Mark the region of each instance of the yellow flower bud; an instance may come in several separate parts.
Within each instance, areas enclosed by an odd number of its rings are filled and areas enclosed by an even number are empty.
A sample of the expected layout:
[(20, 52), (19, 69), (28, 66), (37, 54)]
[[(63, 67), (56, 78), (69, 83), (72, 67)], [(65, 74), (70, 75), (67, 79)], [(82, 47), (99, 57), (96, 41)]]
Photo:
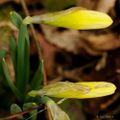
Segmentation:
[(96, 29), (105, 28), (109, 26), (113, 23), (112, 19), (105, 13), (100, 12), (91, 10), (84, 9), (80, 7), (75, 7), (70, 9), (57, 12), (49, 13), (37, 16), (29, 17), (31, 16), (29, 16), (24, 19), (24, 23), (28, 24), (33, 23), (42, 23), (54, 26), (68, 28), (81, 30), (92, 29)]
[(43, 89), (36, 91), (32, 91), (28, 94), (31, 96), (35, 96), (34, 97), (38, 95), (39, 96), (46, 95), (51, 97), (62, 98), (75, 98), (80, 99), (89, 98), (93, 98), (105, 96), (110, 95), (114, 93), (116, 88), (114, 84), (107, 82), (79, 82), (75, 83), (69, 82), (57, 82), (53, 84), (51, 84), (49, 85), (44, 87)]

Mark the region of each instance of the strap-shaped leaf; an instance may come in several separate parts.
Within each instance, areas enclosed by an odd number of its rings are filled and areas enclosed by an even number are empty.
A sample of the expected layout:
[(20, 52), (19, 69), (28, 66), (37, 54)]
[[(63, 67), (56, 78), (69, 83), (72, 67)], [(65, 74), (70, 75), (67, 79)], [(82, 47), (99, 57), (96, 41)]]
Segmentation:
[(105, 96), (110, 95), (114, 93), (116, 88), (114, 84), (107, 82), (80, 82), (76, 83), (68, 82), (56, 82), (56, 83), (48, 85), (49, 86), (46, 86), (42, 89), (37, 91), (36, 89), (36, 91), (34, 90), (29, 93), (30, 96), (34, 96), (32, 97), (39, 95), (37, 96), (46, 95), (51, 97), (62, 98), (75, 98), (80, 99), (89, 98), (93, 98)]
[(6, 50), (2, 49), (1, 51), (0, 49), (0, 60), (6, 56)]
[(33, 23), (38, 23), (36, 24), (42, 23), (54, 26), (67, 28), (76, 29), (84, 30), (85, 29), (96, 29), (105, 28), (111, 25), (113, 21), (112, 20), (107, 14), (101, 12), (90, 10), (84, 9), (80, 7), (74, 7), (72, 8), (58, 12), (49, 13), (37, 16), (33, 16), (31, 17), (29, 16), (24, 19), (24, 23), (28, 24)]
[(27, 30), (27, 26), (26, 29), (25, 45), (24, 58), (24, 67), (25, 77), (26, 83), (24, 84), (28, 84), (30, 73), (30, 63), (29, 59), (30, 55), (30, 46), (29, 35)]
[(17, 65), (16, 67), (17, 63), (16, 65), (17, 59), (17, 47), (15, 39), (12, 35), (10, 38), (10, 48), (11, 56), (14, 68), (15, 73), (16, 73), (16, 69)]
[(1, 51), (0, 49), (0, 76), (1, 76), (0, 80), (1, 80), (3, 76), (2, 73), (3, 75), (2, 64), (2, 60), (6, 55), (7, 51), (6, 53), (6, 50), (2, 49)]
[(18, 44), (16, 49), (16, 44), (14, 39), (15, 38), (11, 37), (10, 47), (12, 52), (11, 51), (12, 57), (12, 58), (15, 70), (16, 76), (16, 83), (17, 87), (20, 91), (21, 92), (24, 94), (25, 92), (27, 83), (29, 79), (29, 54), (30, 50), (29, 35), (27, 29), (27, 27), (24, 23), (23, 25), (23, 21), (20, 15), (14, 11), (10, 13), (11, 20), (19, 29)]
[(10, 77), (8, 67), (4, 59), (3, 59), (2, 63), (4, 74), (8, 84), (12, 91), (15, 95), (17, 98), (17, 99), (21, 101), (23, 98), (22, 94), (21, 94), (12, 81)]
[(14, 11), (13, 11), (11, 12), (10, 13), (10, 18), (13, 24), (18, 28), (20, 28), (20, 26), (22, 22), (22, 18), (19, 14)]
[(43, 73), (43, 62), (41, 61), (35, 74), (31, 82), (31, 88), (32, 90), (39, 89), (42, 81), (43, 75), (42, 77)]
[(17, 57), (17, 77), (16, 77), (17, 79), (16, 84), (19, 90), (23, 93), (25, 92), (28, 79), (29, 79), (29, 41), (28, 39), (29, 37), (25, 35), (28, 35), (27, 30), (27, 26), (23, 24), (21, 24), (20, 29), (18, 41)]
[(70, 120), (69, 115), (68, 117), (67, 113), (64, 112), (53, 100), (45, 96), (41, 98), (41, 100), (50, 110), (52, 116), (52, 120)]

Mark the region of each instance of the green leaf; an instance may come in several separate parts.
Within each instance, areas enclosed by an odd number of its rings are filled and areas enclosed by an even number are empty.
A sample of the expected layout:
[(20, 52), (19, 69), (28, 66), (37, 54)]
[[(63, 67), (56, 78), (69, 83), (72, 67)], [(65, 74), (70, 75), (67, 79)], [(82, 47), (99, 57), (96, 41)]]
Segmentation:
[(38, 90), (34, 90), (29, 93), (29, 95), (34, 97), (37, 96), (47, 95), (47, 96), (59, 98), (74, 98), (78, 99), (93, 98), (105, 96), (110, 95), (114, 93), (116, 89), (116, 86), (114, 84), (107, 82), (79, 82), (75, 83), (69, 82), (57, 82), (46, 86), (42, 89)]
[(4, 58), (6, 55), (6, 50), (2, 49), (1, 51), (0, 49), (0, 60)]
[(17, 63), (17, 47), (15, 39), (12, 35), (10, 38), (10, 50), (13, 64), (15, 73), (16, 75), (16, 69), (17, 65), (16, 61)]
[(13, 11), (13, 12), (10, 13), (11, 20), (19, 29), (18, 44), (16, 48), (16, 44), (15, 41), (13, 37), (11, 37), (10, 47), (12, 52), (11, 53), (14, 66), (16, 75), (16, 85), (20, 92), (24, 94), (26, 90), (27, 83), (29, 79), (29, 54), (30, 50), (29, 35), (27, 30), (27, 26), (23, 24), (23, 22), (21, 16), (17, 13)]
[(22, 22), (22, 18), (17, 12), (13, 11), (11, 12), (10, 13), (10, 18), (13, 24), (18, 28), (20, 28)]
[(19, 90), (24, 94), (25, 92), (28, 79), (29, 73), (29, 42), (28, 37), (29, 39), (27, 31), (27, 26), (23, 24), (21, 24), (20, 29), (18, 41), (17, 57), (17, 77), (16, 77), (17, 79), (16, 84)]
[[(33, 108), (35, 106), (37, 106), (36, 103), (30, 102), (29, 103), (25, 103), (23, 106), (23, 111)], [(30, 116), (31, 120), (36, 120), (37, 118), (37, 109), (34, 110), (30, 112)]]
[(14, 93), (17, 98), (17, 99), (21, 101), (23, 98), (22, 94), (20, 93), (12, 81), (10, 77), (8, 67), (4, 59), (3, 58), (2, 65), (4, 74), (8, 84), (12, 91)]
[(4, 77), (2, 67), (2, 60), (6, 55), (7, 51), (6, 53), (6, 50), (2, 49), (1, 51), (0, 49), (0, 82), (3, 81)]
[[(10, 108), (10, 113), (12, 114), (16, 114), (23, 111), (21, 109), (17, 104), (12, 104)], [(22, 115), (18, 118), (20, 119), (24, 119), (24, 117)]]
[(0, 51), (0, 75), (4, 74), (3, 73), (2, 68), (2, 61), (4, 57), (5, 57), (7, 52), (5, 52), (7, 51), (3, 49), (1, 50)]
[(26, 86), (29, 80), (30, 72), (30, 63), (29, 59), (30, 55), (29, 57), (30, 53), (30, 46), (29, 35), (27, 30), (27, 26), (26, 29), (25, 45), (24, 58), (24, 68), (25, 76), (26, 84), (25, 82)]
[(39, 89), (42, 81), (43, 75), (42, 77), (43, 73), (42, 75), (43, 71), (43, 62), (41, 61), (35, 74), (31, 82), (31, 89), (36, 90), (34, 89)]
[(41, 98), (41, 100), (49, 109), (51, 113), (53, 120), (70, 120), (69, 116), (56, 104), (53, 100), (45, 96)]

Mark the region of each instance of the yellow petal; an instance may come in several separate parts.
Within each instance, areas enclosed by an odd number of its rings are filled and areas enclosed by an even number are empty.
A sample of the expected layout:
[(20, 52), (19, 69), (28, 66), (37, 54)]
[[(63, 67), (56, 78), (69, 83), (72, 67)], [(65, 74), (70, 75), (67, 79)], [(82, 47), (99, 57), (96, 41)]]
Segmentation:
[(42, 23), (55, 26), (59, 27), (63, 27), (67, 28), (83, 30), (88, 29), (96, 29), (105, 28), (111, 25), (113, 21), (112, 20), (106, 13), (104, 13), (96, 11), (84, 9), (80, 7), (76, 7), (66, 10), (58, 12), (44, 14), (39, 16), (28, 17), (23, 21), (27, 24), (32, 23)]
[(83, 98), (85, 97), (88, 98), (92, 98), (93, 96), (96, 97), (100, 97), (110, 95), (114, 93), (116, 89), (116, 86), (114, 84), (107, 82), (79, 82), (75, 84), (77, 84), (87, 86), (89, 86), (90, 90), (88, 94), (86, 96), (85, 94), (80, 97), (84, 97)]
[(31, 96), (35, 96), (40, 95), (38, 96), (45, 95), (52, 97), (63, 98), (75, 98), (79, 99), (88, 98), (93, 98), (105, 96), (110, 95), (114, 93), (116, 88), (114, 84), (107, 82), (80, 82), (76, 83), (68, 82), (57, 82), (53, 84), (51, 84), (38, 91), (32, 91), (28, 94)]

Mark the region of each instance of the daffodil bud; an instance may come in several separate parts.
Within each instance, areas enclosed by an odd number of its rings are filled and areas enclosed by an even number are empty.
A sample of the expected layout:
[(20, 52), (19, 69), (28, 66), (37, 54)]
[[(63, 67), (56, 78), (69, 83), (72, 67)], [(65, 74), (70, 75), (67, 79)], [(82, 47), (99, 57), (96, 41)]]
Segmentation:
[(57, 12), (43, 14), (43, 15), (29, 17), (31, 16), (29, 16), (24, 19), (24, 23), (26, 24), (35, 23), (39, 24), (40, 23), (46, 24), (58, 27), (61, 27), (68, 28), (81, 30), (92, 29), (96, 29), (105, 28), (109, 26), (113, 23), (112, 19), (105, 13), (100, 12), (92, 10), (88, 10), (80, 7), (75, 7), (65, 10)]
[(37, 96), (42, 96), (46, 95), (51, 97), (62, 98), (74, 98), (78, 99), (93, 98), (105, 96), (110, 95), (114, 93), (116, 88), (114, 84), (107, 82), (79, 82), (75, 83), (69, 82), (57, 82), (53, 84), (51, 84), (49, 85), (44, 87), (44, 88), (37, 91), (36, 89), (36, 91), (34, 90), (29, 93), (29, 95), (34, 97)]

